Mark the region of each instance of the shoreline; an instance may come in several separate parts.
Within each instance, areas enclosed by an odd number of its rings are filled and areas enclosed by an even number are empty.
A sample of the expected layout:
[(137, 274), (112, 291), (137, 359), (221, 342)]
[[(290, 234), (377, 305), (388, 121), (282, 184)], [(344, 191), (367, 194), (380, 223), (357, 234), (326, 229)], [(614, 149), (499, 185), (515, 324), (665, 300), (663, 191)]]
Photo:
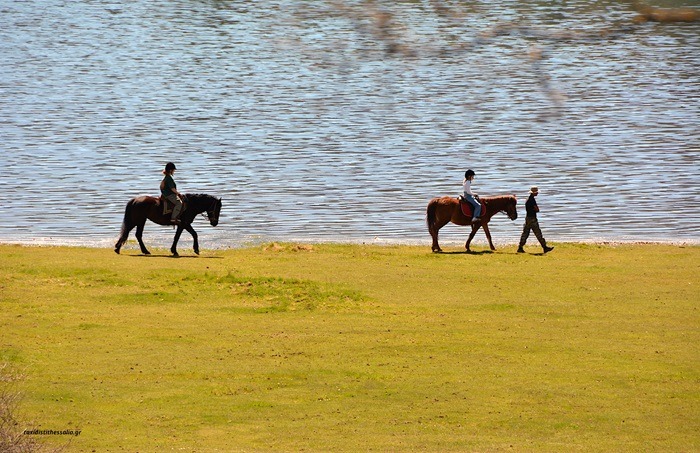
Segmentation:
[[(371, 240), (317, 240), (281, 239), (269, 238), (243, 242), (233, 245), (199, 247), (203, 250), (231, 250), (253, 248), (271, 244), (337, 245), (390, 247), (423, 247), (430, 248), (430, 241), (397, 241), (377, 239)], [(700, 247), (700, 240), (652, 240), (620, 239), (589, 239), (583, 240), (547, 241), (556, 245), (587, 245), (610, 246), (637, 245), (693, 247)], [(102, 249), (112, 249), (114, 245), (104, 240), (86, 242), (81, 240), (67, 241), (63, 238), (59, 239), (47, 238), (37, 238), (33, 241), (0, 239), (0, 246), (45, 247), (56, 247)], [(496, 252), (506, 247), (517, 247), (518, 242), (502, 242), (496, 244)], [(124, 246), (122, 250), (138, 250), (138, 245), (133, 238)], [(448, 241), (442, 244), (447, 247), (463, 247), (464, 241)], [(179, 245), (179, 250), (185, 250), (192, 246), (184, 239)], [(169, 244), (148, 244), (154, 249), (169, 248)], [(476, 241), (472, 244), (479, 247), (488, 247), (487, 241)], [(530, 239), (525, 247), (537, 247), (540, 245)]]

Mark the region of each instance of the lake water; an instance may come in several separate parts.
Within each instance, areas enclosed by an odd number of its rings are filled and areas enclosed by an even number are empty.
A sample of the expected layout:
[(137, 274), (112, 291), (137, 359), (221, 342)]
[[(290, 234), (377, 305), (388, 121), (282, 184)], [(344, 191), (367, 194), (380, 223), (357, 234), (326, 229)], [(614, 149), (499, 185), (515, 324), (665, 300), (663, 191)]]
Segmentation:
[[(374, 11), (367, 2), (330, 2), (182, 0), (124, 2), (33, 0), (3, 2), (0, 12), (0, 241), (111, 246), (118, 234), (126, 201), (139, 194), (157, 194), (164, 163), (174, 161), (179, 190), (214, 194), (224, 199), (220, 225), (212, 229), (204, 219), (196, 220), (202, 248), (230, 247), (267, 241), (326, 241), (431, 244), (425, 225), (425, 206), (432, 197), (458, 194), (467, 167), (478, 173), (473, 186), (480, 195), (517, 194), (521, 217), (513, 223), (501, 214), (490, 223), (496, 246), (518, 241), (529, 186), (539, 185), (540, 224), (548, 241), (700, 241), (700, 23), (630, 25), (634, 13), (626, 1), (444, 2), (451, 14), (438, 14), (427, 1), (378, 2)], [(144, 236), (149, 245), (168, 245), (174, 231), (148, 223)], [(450, 224), (440, 232), (444, 245), (463, 243), (468, 230)], [(393, 14), (387, 28), (378, 25), (382, 11)], [(661, 6), (700, 6), (697, 2), (665, 2)], [(629, 29), (598, 38), (624, 23)], [(181, 249), (192, 243), (185, 232)]]

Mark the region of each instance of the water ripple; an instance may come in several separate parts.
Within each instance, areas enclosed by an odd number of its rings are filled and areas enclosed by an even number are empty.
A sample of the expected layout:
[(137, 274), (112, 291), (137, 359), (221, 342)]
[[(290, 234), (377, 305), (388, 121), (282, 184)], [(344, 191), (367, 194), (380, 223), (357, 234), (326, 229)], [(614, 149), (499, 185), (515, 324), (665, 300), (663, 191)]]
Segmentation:
[[(0, 240), (108, 245), (116, 237), (128, 198), (157, 192), (163, 164), (172, 160), (178, 164), (177, 182), (183, 191), (213, 193), (225, 199), (220, 226), (213, 230), (197, 219), (205, 246), (231, 246), (265, 240), (358, 241), (428, 243), (424, 208), (431, 197), (458, 194), (465, 168), (477, 170), (476, 190), (483, 195), (515, 193), (523, 203), (530, 185), (540, 185), (541, 222), (548, 240), (648, 240), (700, 241), (700, 139), (699, 24), (645, 26), (616, 40), (537, 42), (533, 37), (510, 35), (460, 54), (427, 54), (414, 59), (386, 58), (373, 41), (357, 33), (357, 25), (329, 13), (329, 4), (308, 5), (289, 1), (256, 2), (254, 7), (233, 2), (138, 1), (125, 4), (29, 0), (0, 6), (0, 134), (0, 188), (6, 199), (0, 206)], [(466, 43), (499, 22), (527, 20), (538, 34), (551, 29), (595, 29), (601, 20), (623, 20), (629, 12), (616, 2), (538, 2), (537, 6), (499, 0), (497, 8), (476, 11), (467, 25), (430, 22), (417, 2), (397, 2), (393, 9), (411, 31), (414, 45), (443, 46), (450, 40), (434, 38), (445, 29)], [(498, 215), (491, 226), (497, 243), (518, 240), (521, 224)], [(172, 239), (172, 230), (149, 225), (145, 233), (149, 243), (164, 245)], [(450, 225), (441, 232), (444, 242), (462, 243), (467, 230)], [(527, 50), (533, 45), (543, 46), (546, 56), (539, 69), (527, 62)], [(540, 86), (542, 71), (564, 100), (559, 107)]]

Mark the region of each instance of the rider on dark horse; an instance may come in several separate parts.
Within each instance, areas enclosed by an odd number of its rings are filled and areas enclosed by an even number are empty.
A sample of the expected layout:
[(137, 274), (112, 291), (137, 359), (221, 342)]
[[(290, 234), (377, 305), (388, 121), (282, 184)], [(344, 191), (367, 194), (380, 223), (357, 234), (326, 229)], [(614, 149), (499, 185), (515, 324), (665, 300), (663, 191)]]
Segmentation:
[(164, 204), (166, 199), (173, 204), (173, 209), (171, 215), (171, 224), (179, 224), (180, 222), (178, 219), (183, 204), (181, 199), (181, 195), (176, 188), (176, 184), (173, 178), (173, 175), (176, 170), (175, 166), (172, 162), (168, 162), (165, 167), (163, 174), (165, 175), (160, 185), (161, 194)]
[[(145, 256), (150, 254), (144, 243), (142, 237), (147, 219), (159, 225), (177, 225), (175, 236), (170, 250), (174, 256), (178, 256), (176, 247), (183, 230), (187, 231), (192, 235), (194, 252), (199, 255), (199, 247), (197, 234), (191, 224), (197, 215), (205, 213), (212, 227), (218, 225), (221, 208), (221, 199), (207, 194), (181, 194), (177, 189), (172, 176), (176, 168), (172, 162), (168, 162), (163, 172), (164, 176), (160, 186), (161, 197), (156, 197), (144, 195), (130, 199), (126, 206), (120, 235), (115, 245), (114, 251), (119, 254), (122, 247), (127, 240), (130, 231), (136, 227), (136, 235), (141, 251)], [(173, 204), (173, 210), (170, 217), (165, 211), (166, 200)], [(177, 218), (181, 213), (181, 219)]]

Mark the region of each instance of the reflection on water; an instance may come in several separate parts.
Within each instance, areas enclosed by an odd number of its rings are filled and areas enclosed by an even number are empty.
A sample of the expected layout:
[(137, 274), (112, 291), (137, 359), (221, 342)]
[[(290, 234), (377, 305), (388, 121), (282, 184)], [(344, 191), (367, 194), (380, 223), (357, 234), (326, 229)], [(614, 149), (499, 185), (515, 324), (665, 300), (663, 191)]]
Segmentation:
[[(463, 172), (470, 167), (478, 173), (473, 187), (482, 195), (514, 193), (521, 199), (521, 217), (529, 185), (540, 186), (541, 225), (548, 240), (653, 240), (700, 241), (700, 137), (699, 24), (646, 24), (610, 40), (551, 40), (540, 37), (553, 30), (596, 31), (602, 23), (615, 23), (629, 18), (628, 6), (615, 2), (538, 2), (534, 5), (499, 0), (489, 9), (474, 7), (462, 21), (441, 22), (415, 2), (396, 2), (391, 8), (402, 25), (402, 39), (420, 52), (410, 56), (391, 55), (362, 29), (362, 23), (334, 13), (323, 1), (310, 6), (283, 0), (257, 3), (168, 1), (126, 3), (33, 1), (0, 5), (0, 124), (2, 163), (0, 167), (0, 241), (35, 241), (47, 238), (59, 243), (109, 245), (116, 239), (127, 200), (140, 194), (157, 194), (163, 163), (173, 160), (179, 168), (176, 179), (182, 191), (212, 193), (224, 198), (221, 224), (215, 229), (198, 219), (203, 248), (272, 240), (348, 240), (430, 244), (425, 222), (425, 206), (432, 197), (459, 193)], [(518, 240), (522, 219), (512, 223), (503, 214), (492, 222), (495, 244)], [(538, 33), (507, 33), (481, 43), (482, 33), (508, 21), (527, 25)], [(173, 231), (150, 224), (145, 231), (148, 244), (167, 244)], [(443, 243), (463, 242), (467, 231), (450, 225), (441, 232)], [(468, 51), (454, 53), (434, 51), (457, 42), (469, 43)]]

